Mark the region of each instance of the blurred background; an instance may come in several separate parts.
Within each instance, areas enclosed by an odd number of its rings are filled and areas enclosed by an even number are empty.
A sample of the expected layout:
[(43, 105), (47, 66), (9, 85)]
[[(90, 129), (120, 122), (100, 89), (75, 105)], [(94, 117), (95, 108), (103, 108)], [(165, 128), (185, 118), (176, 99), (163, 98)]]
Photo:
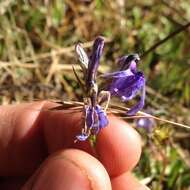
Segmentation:
[[(117, 69), (116, 58), (129, 53), (140, 53), (141, 59), (139, 69), (144, 71), (147, 81), (147, 90), (146, 105), (144, 110), (154, 115), (184, 124), (190, 124), (190, 28), (188, 24), (190, 20), (190, 0), (114, 0), (46, 0), (42, 1), (16, 0), (0, 0), (0, 101), (2, 105), (25, 102), (40, 99), (82, 100), (82, 93), (73, 74), (71, 65), (78, 64), (74, 49), (76, 42), (82, 42), (88, 53), (96, 36), (102, 35), (107, 39), (99, 71), (103, 73)], [(141, 160), (135, 170), (135, 175), (153, 190), (185, 190), (190, 189), (190, 130), (164, 123), (154, 121), (136, 120), (132, 124), (141, 134), (143, 138), (143, 151)]]

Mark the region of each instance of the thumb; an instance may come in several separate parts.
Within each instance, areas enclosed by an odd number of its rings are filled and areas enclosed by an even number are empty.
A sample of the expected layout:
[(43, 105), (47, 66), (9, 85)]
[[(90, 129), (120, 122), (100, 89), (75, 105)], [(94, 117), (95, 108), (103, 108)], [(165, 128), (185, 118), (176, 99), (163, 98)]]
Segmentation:
[(90, 155), (82, 151), (75, 149), (66, 149), (68, 150), (58, 152), (47, 159), (23, 187), (22, 190), (30, 190), (28, 189), (39, 190), (43, 189), (50, 190), (81, 190), (111, 190), (111, 185), (109, 177), (105, 169), (101, 163), (96, 159)]

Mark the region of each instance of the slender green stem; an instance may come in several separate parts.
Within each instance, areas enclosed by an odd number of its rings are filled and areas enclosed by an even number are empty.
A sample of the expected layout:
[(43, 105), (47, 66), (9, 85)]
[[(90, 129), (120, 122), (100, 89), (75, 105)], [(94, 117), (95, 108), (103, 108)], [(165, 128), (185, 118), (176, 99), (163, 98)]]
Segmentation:
[(190, 22), (186, 23), (188, 24), (183, 25), (173, 32), (171, 33), (163, 39), (159, 41), (152, 46), (142, 54), (139, 56), (142, 58), (144, 57), (149, 53), (154, 50), (167, 41), (175, 36), (181, 32), (185, 30), (190, 26)]

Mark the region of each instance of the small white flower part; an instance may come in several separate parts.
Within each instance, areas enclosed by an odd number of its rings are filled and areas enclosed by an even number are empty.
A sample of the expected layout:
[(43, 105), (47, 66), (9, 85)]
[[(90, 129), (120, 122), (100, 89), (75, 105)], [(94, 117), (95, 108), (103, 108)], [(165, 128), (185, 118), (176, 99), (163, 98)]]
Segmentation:
[(83, 67), (85, 67), (87, 70), (88, 66), (89, 60), (87, 55), (83, 48), (82, 49), (82, 45), (81, 44), (77, 44), (75, 48), (75, 50), (79, 57), (79, 60)]
[(126, 101), (127, 99), (125, 96), (121, 96), (122, 101)]
[(144, 126), (146, 124), (144, 119), (139, 119), (139, 123), (137, 123), (141, 126)]
[(116, 88), (114, 88), (114, 92), (118, 92), (118, 89)]

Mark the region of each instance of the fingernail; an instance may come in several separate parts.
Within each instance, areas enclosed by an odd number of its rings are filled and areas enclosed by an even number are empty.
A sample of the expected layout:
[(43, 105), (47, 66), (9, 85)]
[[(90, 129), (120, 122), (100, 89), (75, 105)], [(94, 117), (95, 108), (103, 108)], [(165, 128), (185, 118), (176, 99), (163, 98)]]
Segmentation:
[(112, 190), (109, 176), (102, 164), (96, 159), (94, 157), (83, 151), (75, 149), (68, 149), (63, 151), (58, 152), (48, 158), (28, 181), (25, 185), (22, 190), (43, 190), (41, 189), (50, 190), (90, 190)]
[(52, 161), (48, 164), (43, 167), (39, 173), (37, 178), (33, 185), (33, 190), (39, 190), (43, 189), (48, 190), (63, 190), (61, 189), (70, 190), (76, 190), (74, 189), (81, 190), (92, 190), (91, 186), (90, 181), (85, 173), (85, 171), (80, 168), (75, 164), (71, 161), (68, 160), (64, 158), (59, 158), (61, 159), (56, 159)]

